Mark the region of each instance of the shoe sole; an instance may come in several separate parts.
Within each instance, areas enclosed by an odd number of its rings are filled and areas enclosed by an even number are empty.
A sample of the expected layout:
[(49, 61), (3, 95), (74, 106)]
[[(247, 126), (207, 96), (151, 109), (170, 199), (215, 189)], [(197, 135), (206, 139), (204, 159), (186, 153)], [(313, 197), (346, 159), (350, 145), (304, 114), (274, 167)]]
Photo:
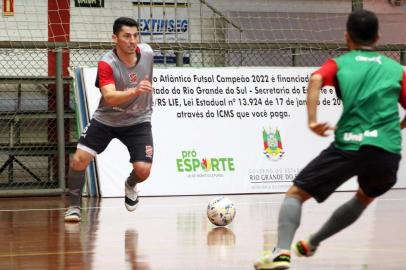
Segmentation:
[(80, 217), (74, 216), (69, 216), (64, 218), (65, 222), (78, 222), (82, 219)]
[(138, 205), (138, 201), (139, 203), (138, 196), (135, 201), (134, 201), (130, 199), (126, 196), (125, 197), (125, 206), (127, 210), (131, 212), (135, 210), (136, 210), (136, 209)]
[(288, 270), (290, 268), (290, 264), (288, 265), (285, 264), (281, 265), (275, 265), (267, 267), (263, 267), (255, 266), (254, 264), (255, 269), (258, 270)]
[(131, 212), (135, 211), (138, 205), (139, 204), (132, 206), (125, 204), (126, 209)]
[(291, 245), (291, 248), (296, 256), (299, 257), (304, 257), (304, 255), (300, 253), (297, 247), (297, 243), (295, 243)]

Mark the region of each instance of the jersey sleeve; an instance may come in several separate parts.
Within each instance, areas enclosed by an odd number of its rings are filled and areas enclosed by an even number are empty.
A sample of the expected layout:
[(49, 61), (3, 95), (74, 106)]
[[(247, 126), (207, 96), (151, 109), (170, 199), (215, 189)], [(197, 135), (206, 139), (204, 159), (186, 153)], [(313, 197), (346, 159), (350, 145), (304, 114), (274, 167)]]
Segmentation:
[(401, 84), (401, 90), (400, 94), (399, 101), (403, 108), (406, 109), (406, 73), (404, 70), (403, 75), (403, 76)]
[(317, 70), (312, 74), (319, 74), (323, 77), (323, 82), (322, 87), (327, 86), (334, 86), (337, 90), (338, 85), (336, 76), (338, 69), (336, 62), (332, 59), (329, 59)]
[(106, 85), (115, 83), (113, 73), (113, 71), (110, 65), (107, 63), (103, 61), (99, 61), (98, 66), (97, 76), (96, 81), (96, 87), (100, 88)]

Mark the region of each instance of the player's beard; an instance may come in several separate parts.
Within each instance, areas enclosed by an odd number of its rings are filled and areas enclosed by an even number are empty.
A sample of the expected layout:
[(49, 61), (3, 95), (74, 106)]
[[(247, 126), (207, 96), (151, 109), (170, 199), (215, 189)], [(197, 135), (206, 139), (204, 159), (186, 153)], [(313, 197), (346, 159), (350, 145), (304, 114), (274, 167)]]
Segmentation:
[(135, 54), (135, 50), (136, 46), (130, 45), (131, 46), (127, 46), (127, 50), (126, 53), (130, 55), (133, 54)]
[(136, 44), (118, 44), (117, 50), (118, 48), (123, 54), (130, 55), (135, 54), (135, 50), (137, 46)]

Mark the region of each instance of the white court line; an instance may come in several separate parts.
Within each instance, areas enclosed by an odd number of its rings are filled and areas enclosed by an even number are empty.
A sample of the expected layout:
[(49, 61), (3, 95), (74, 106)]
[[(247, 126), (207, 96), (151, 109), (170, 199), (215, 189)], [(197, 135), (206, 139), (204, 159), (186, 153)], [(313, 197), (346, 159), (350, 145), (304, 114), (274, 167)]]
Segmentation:
[[(56, 211), (67, 210), (67, 208), (30, 208), (26, 209), (0, 209), (0, 212), (15, 212), (36, 211)], [(281, 201), (271, 201), (267, 202), (242, 202), (244, 203), (239, 202), (234, 204), (242, 205), (246, 205), (267, 204), (272, 204), (277, 205), (281, 203)], [(170, 208), (186, 205), (184, 204), (155, 204), (153, 205), (142, 205), (142, 207), (151, 208), (160, 207), (172, 207)], [(122, 206), (105, 206), (101, 207), (82, 207), (82, 209), (115, 209), (122, 208)], [(376, 200), (383, 201), (406, 201), (406, 198), (394, 198), (390, 199), (390, 198), (386, 199), (382, 198), (383, 199), (378, 199)], [(192, 203), (187, 203), (188, 206), (200, 206), (203, 204), (199, 203), (191, 204)], [(347, 197), (346, 199), (340, 200), (329, 200), (329, 202), (336, 202), (347, 201), (348, 199)]]

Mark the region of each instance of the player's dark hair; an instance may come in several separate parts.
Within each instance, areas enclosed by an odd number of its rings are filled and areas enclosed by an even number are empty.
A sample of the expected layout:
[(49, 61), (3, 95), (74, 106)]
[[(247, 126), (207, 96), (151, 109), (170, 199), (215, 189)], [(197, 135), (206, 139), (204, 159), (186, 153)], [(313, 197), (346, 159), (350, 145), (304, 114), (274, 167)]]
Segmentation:
[(346, 28), (347, 26), (347, 31), (353, 41), (361, 45), (369, 45), (373, 44), (378, 34), (379, 23), (376, 14), (370, 11), (362, 9), (353, 11), (348, 18)]
[(138, 30), (139, 28), (138, 22), (133, 19), (128, 17), (119, 17), (114, 21), (113, 28), (113, 33), (116, 35), (120, 32), (123, 26), (136, 27), (137, 27)]

